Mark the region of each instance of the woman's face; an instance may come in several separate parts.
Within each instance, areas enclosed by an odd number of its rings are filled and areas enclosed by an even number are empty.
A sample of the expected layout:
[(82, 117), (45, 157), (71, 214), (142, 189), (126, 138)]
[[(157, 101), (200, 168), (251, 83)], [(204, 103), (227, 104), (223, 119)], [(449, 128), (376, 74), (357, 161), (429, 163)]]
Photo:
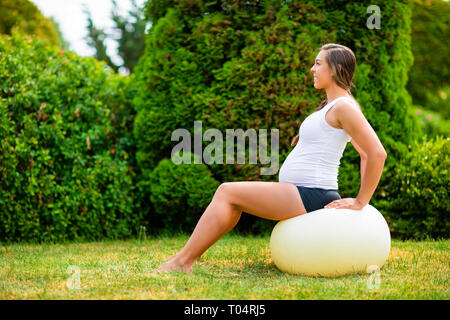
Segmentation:
[(315, 60), (315, 62), (311, 70), (314, 75), (314, 88), (319, 89), (328, 88), (333, 82), (332, 76), (332, 72), (327, 63), (325, 59), (326, 53), (325, 51), (320, 51)]

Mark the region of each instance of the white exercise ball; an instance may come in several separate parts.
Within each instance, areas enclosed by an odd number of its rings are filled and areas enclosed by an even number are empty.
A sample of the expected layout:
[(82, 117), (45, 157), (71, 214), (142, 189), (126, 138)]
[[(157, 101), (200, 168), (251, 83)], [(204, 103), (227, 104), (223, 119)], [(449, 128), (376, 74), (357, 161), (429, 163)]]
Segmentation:
[(368, 272), (368, 268), (382, 268), (390, 253), (391, 240), (389, 228), (382, 214), (375, 208), (368, 203), (363, 209), (359, 210), (324, 208), (278, 222), (271, 233), (270, 246), (273, 261), (279, 270), (287, 273), (314, 276), (334, 277), (357, 272)]

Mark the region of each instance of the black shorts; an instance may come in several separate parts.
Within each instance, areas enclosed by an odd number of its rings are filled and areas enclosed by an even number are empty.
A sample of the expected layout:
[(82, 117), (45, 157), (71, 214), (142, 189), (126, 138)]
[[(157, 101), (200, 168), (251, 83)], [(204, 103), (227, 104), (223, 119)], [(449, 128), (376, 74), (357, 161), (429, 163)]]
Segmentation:
[(329, 189), (313, 188), (300, 186), (297, 186), (301, 198), (307, 212), (309, 212), (321, 209), (326, 205), (331, 202), (335, 200), (342, 199), (337, 190)]

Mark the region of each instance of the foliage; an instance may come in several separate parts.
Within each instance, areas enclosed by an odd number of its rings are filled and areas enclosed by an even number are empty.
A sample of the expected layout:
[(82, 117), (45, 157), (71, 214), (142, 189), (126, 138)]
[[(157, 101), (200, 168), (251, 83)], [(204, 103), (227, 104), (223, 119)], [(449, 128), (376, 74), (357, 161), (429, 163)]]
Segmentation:
[(119, 68), (111, 59), (107, 53), (107, 48), (104, 42), (106, 39), (106, 33), (102, 29), (96, 28), (91, 17), (90, 12), (86, 10), (85, 12), (87, 15), (87, 23), (88, 35), (86, 38), (88, 45), (95, 49), (95, 54), (94, 56), (97, 60), (106, 62), (106, 64), (112, 68), (116, 73)]
[(450, 47), (446, 44), (450, 36), (449, 24), (448, 20), (450, 15), (450, 2), (441, 0), (414, 0), (413, 5), (412, 14), (411, 35), (413, 43), (411, 47), (414, 58), (414, 63), (409, 72), (409, 79), (407, 87), (409, 92), (413, 98), (414, 104), (423, 106), (424, 108), (438, 112), (447, 119), (450, 119), (450, 111), (449, 98), (450, 89), (449, 78), (450, 66), (448, 57), (450, 56)]
[[(151, 174), (151, 200), (155, 208), (157, 216), (153, 217), (156, 224), (162, 223), (166, 231), (175, 231), (192, 232), (200, 217), (212, 199), (215, 192), (219, 184), (211, 175), (205, 164), (175, 164), (169, 159), (162, 159)], [(194, 159), (194, 154), (191, 154), (191, 159)], [(152, 220), (149, 225), (152, 226)]]
[(54, 27), (57, 34), (58, 40), (59, 45), (60, 43), (60, 48), (63, 50), (69, 50), (70, 48), (70, 44), (65, 38), (60, 28), (60, 26), (58, 22), (52, 17), (49, 18), (49, 19), (52, 23)]
[(419, 106), (413, 106), (415, 113), (424, 133), (423, 139), (438, 136), (450, 137), (450, 120), (443, 117), (441, 113), (435, 112), (428, 109), (423, 108)]
[(44, 41), (14, 36), (0, 38), (0, 90), (2, 98), (0, 105), (0, 188), (0, 241), (44, 241), (89, 240), (108, 238), (123, 238), (135, 234), (141, 220), (141, 213), (133, 211), (133, 170), (127, 164), (123, 143), (114, 135), (119, 129), (114, 128), (111, 119), (111, 110), (105, 102), (107, 97), (111, 96), (110, 75), (104, 71), (104, 65), (91, 58), (81, 58), (73, 53), (61, 51)]
[(44, 39), (49, 41), (53, 44), (59, 46), (63, 45), (60, 40), (56, 27), (52, 20), (44, 17), (34, 3), (28, 0), (2, 0), (0, 3), (0, 34), (4, 34), (11, 35), (16, 30), (29, 35), (33, 35), (40, 39)]
[[(368, 29), (365, 23), (370, 2), (324, 1), (223, 1), (153, 0), (146, 3), (146, 19), (153, 24), (147, 36), (145, 53), (131, 76), (125, 77), (104, 70), (106, 64), (49, 46), (48, 42), (20, 38), (18, 34), (0, 38), (0, 137), (0, 240), (84, 240), (125, 237), (136, 233), (141, 223), (156, 229), (191, 232), (221, 181), (277, 181), (277, 176), (261, 175), (262, 164), (249, 164), (248, 153), (243, 164), (225, 165), (220, 163), (175, 165), (170, 159), (173, 146), (171, 135), (175, 129), (185, 128), (194, 136), (193, 121), (202, 121), (202, 131), (213, 128), (225, 133), (227, 129), (280, 129), (280, 166), (291, 149), (290, 141), (298, 132), (299, 125), (324, 97), (324, 93), (313, 89), (310, 69), (321, 45), (332, 42), (344, 44), (355, 52), (358, 63), (355, 78), (356, 89), (353, 93), (388, 154), (382, 178), (370, 202), (388, 218), (394, 235), (402, 237), (447, 236), (448, 224), (443, 214), (448, 212), (448, 140), (424, 140), (420, 128), (421, 118), (414, 115), (411, 98), (406, 91), (407, 73), (413, 62), (411, 51), (411, 1), (382, 1), (382, 29)], [(353, 147), (343, 154), (338, 178), (341, 197), (356, 197), (360, 184), (360, 159)], [(236, 229), (256, 233), (270, 231), (274, 223), (244, 214)], [(211, 142), (203, 140), (202, 151)], [(430, 165), (422, 161), (432, 157)]]
[[(111, 13), (111, 18), (115, 24), (114, 33), (110, 34), (101, 29), (97, 28), (94, 24), (88, 10), (84, 10), (88, 15), (87, 19), (88, 23), (88, 44), (96, 50), (95, 57), (100, 60), (105, 61), (113, 70), (117, 71), (122, 67), (126, 68), (129, 72), (133, 72), (136, 65), (144, 50), (145, 41), (144, 41), (146, 25), (141, 8), (137, 5), (136, 0), (131, 0), (132, 8), (128, 13), (128, 16), (119, 15), (117, 2), (112, 0), (113, 5), (113, 9)], [(123, 61), (123, 65), (116, 65), (111, 59), (106, 50), (106, 46), (104, 41), (108, 38), (115, 40), (118, 45), (118, 53)]]
[(387, 218), (393, 237), (425, 239), (426, 237), (435, 238), (449, 238), (450, 222), (448, 215), (450, 211), (449, 193), (450, 143), (450, 137), (435, 137), (435, 138), (414, 144), (413, 149), (405, 158), (400, 160), (394, 169), (394, 173), (399, 179), (392, 180), (387, 188), (389, 192), (384, 199), (377, 202), (378, 206), (385, 208), (383, 212)]

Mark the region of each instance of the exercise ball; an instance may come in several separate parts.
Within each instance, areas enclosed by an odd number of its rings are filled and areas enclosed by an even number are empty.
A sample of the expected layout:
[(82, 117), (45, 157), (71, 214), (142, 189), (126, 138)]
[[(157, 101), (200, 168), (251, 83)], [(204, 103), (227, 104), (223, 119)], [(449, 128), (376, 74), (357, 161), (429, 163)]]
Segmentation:
[(363, 209), (359, 210), (324, 208), (278, 222), (273, 229), (270, 240), (270, 247), (272, 258), (277, 268), (283, 272), (313, 276), (335, 277), (352, 273), (368, 272), (368, 268), (381, 268), (389, 257), (391, 240), (389, 228), (382, 214), (375, 208), (368, 203)]

